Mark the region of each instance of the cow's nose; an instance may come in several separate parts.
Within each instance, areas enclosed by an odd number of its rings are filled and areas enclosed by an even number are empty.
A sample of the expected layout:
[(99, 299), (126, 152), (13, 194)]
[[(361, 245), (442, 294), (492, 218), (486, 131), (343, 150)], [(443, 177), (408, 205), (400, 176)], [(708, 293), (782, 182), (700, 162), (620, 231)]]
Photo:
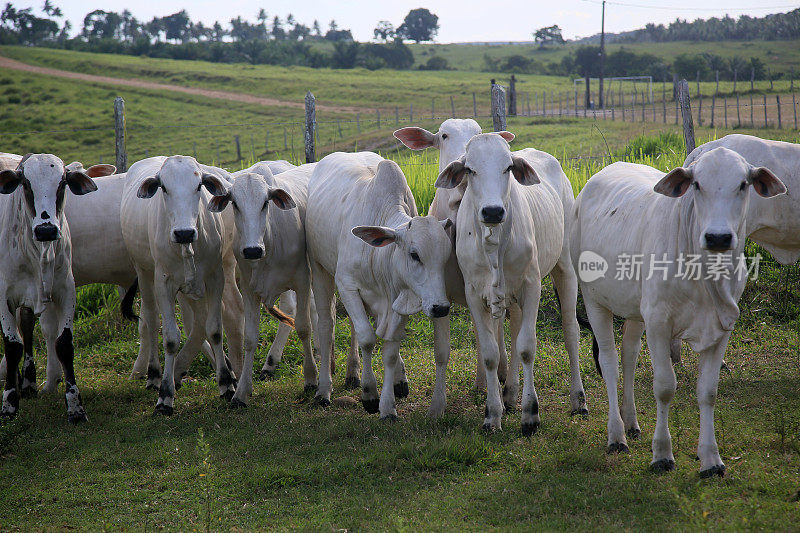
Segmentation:
[(252, 247), (247, 247), (242, 250), (242, 254), (244, 258), (252, 260), (259, 259), (263, 256), (264, 252), (263, 248), (259, 246), (254, 246)]
[(181, 244), (187, 244), (191, 243), (195, 240), (196, 234), (196, 230), (192, 229), (182, 229), (180, 230), (174, 230), (173, 233), (176, 243)]
[(481, 214), (483, 222), (490, 224), (495, 224), (503, 222), (505, 214), (505, 209), (501, 206), (488, 206), (481, 209)]
[(59, 234), (58, 228), (54, 225), (50, 223), (45, 223), (39, 225), (34, 228), (34, 236), (36, 240), (41, 241), (53, 241), (57, 239)]
[(449, 314), (450, 304), (446, 305), (433, 305), (431, 309), (431, 313), (432, 317), (437, 318), (445, 317)]
[(724, 251), (730, 249), (733, 237), (732, 233), (726, 232), (728, 233), (705, 233), (705, 239), (707, 247), (712, 250), (720, 250)]

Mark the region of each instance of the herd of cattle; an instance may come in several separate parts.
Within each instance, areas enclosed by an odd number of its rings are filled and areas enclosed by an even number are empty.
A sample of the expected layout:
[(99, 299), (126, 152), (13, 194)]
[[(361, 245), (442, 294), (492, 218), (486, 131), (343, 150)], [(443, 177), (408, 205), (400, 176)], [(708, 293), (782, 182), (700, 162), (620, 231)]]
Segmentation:
[[(281, 323), (261, 373), (263, 378), (274, 373), (292, 326), (302, 342), (305, 387), (322, 407), (330, 404), (336, 291), (350, 318), (352, 337), (346, 372), (347, 387), (360, 387), (363, 408), (384, 418), (396, 418), (395, 399), (409, 394), (405, 366), (399, 352), (408, 317), (421, 311), (433, 320), (436, 382), (429, 413), (438, 417), (445, 409), (445, 379), (450, 349), (450, 304), (467, 305), (473, 319), (478, 349), (478, 381), (487, 387), (484, 430), (500, 430), (503, 413), (518, 406), (520, 361), (522, 365), (521, 429), (524, 436), (534, 434), (540, 422), (533, 367), (537, 347), (536, 322), (543, 278), (550, 274), (558, 295), (571, 374), (570, 397), (572, 414), (588, 414), (579, 365), (577, 302), (579, 258), (585, 250), (609, 259), (636, 254), (674, 259), (682, 254), (739, 256), (749, 236), (786, 265), (800, 257), (800, 146), (736, 134), (698, 147), (679, 168), (665, 174), (645, 165), (614, 163), (593, 176), (577, 197), (556, 158), (535, 149), (510, 151), (511, 132), (483, 134), (475, 120), (445, 120), (436, 134), (410, 126), (394, 133), (410, 149), (438, 148), (440, 156), (436, 193), (428, 216), (420, 216), (400, 166), (373, 153), (333, 153), (317, 163), (295, 166), (283, 161), (261, 162), (234, 174), (186, 156), (154, 157), (136, 162), (122, 175), (111, 165), (66, 165), (52, 154), (0, 155), (0, 315), (5, 351), (2, 417), (15, 417), (21, 397), (38, 391), (33, 355), (33, 317), (39, 316), (47, 351), (46, 391), (54, 393), (63, 375), (68, 419), (74, 423), (87, 420), (73, 369), (73, 320), (77, 286), (96, 282), (121, 286), (123, 314), (138, 321), (140, 348), (132, 373), (158, 392), (156, 413), (173, 414), (175, 391), (193, 358), (202, 351), (215, 367), (220, 396), (242, 408), (250, 399), (262, 303)], [(640, 437), (633, 392), (634, 372), (645, 330), (653, 364), (657, 422), (652, 444), (654, 470), (672, 470), (675, 465), (667, 421), (677, 382), (671, 365), (683, 339), (699, 354), (700, 458), (702, 476), (725, 474), (715, 438), (713, 414), (720, 368), (746, 280), (742, 275), (688, 279), (666, 275), (629, 278), (608, 275), (580, 283), (608, 394), (608, 452), (627, 452), (627, 439)], [(618, 406), (618, 361), (611, 318), (625, 317), (622, 342), (623, 402)], [(378, 338), (382, 339), (383, 385), (379, 393), (371, 359)], [(503, 321), (510, 317), (511, 357), (506, 356)], [(181, 347), (175, 304), (180, 304), (186, 341)], [(159, 325), (165, 354), (163, 376), (158, 355)], [(141, 295), (140, 317), (132, 313), (136, 291)], [(228, 355), (223, 351), (223, 330), (228, 339)]]

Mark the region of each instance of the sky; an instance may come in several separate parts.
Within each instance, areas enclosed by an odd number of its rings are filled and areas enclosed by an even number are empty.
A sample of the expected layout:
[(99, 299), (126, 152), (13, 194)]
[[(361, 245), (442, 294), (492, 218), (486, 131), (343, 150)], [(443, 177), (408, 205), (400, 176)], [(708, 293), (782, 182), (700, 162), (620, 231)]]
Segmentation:
[[(351, 29), (357, 41), (372, 40), (372, 30), (378, 21), (387, 20), (398, 26), (410, 9), (425, 7), (439, 16), (440, 29), (436, 41), (440, 43), (482, 41), (532, 41), (532, 32), (541, 27), (557, 24), (562, 28), (564, 37), (570, 39), (600, 33), (601, 0), (506, 0), (502, 2), (482, 0), (395, 0), (391, 1), (349, 0), (326, 1), (318, 0), (229, 0), (225, 2), (204, 0), (189, 1), (185, 0), (53, 0), (75, 27), (80, 29), (84, 15), (95, 9), (121, 11), (127, 8), (140, 20), (149, 20), (155, 16), (164, 16), (186, 8), (192, 19), (209, 25), (218, 20), (223, 24), (239, 15), (253, 21), (260, 8), (265, 8), (270, 17), (277, 15), (284, 19), (290, 12), (300, 22), (310, 26), (316, 18), (325, 30), (330, 20), (335, 19), (340, 29)], [(647, 22), (667, 23), (678, 17), (690, 20), (728, 14), (734, 17), (744, 14), (762, 16), (769, 13), (784, 12), (800, 7), (800, 3), (783, 0), (715, 0), (700, 1), (682, 0), (622, 0), (606, 3), (606, 32), (619, 32), (643, 27)], [(10, 1), (17, 7), (41, 7), (43, 1)]]

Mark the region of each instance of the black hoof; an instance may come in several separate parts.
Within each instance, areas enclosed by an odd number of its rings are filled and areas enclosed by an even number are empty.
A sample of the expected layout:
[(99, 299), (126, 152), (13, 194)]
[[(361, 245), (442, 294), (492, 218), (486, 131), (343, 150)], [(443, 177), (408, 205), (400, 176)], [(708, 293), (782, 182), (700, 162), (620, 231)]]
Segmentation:
[(617, 454), (626, 453), (626, 455), (630, 451), (627, 445), (623, 443), (616, 442), (611, 444), (607, 448), (607, 454), (611, 455), (612, 454)]
[(349, 390), (352, 389), (360, 389), (361, 385), (360, 378), (351, 376), (346, 378), (345, 383), (345, 388)]
[[(156, 391), (160, 389), (160, 385), (156, 385), (155, 383), (149, 382), (146, 385), (145, 389), (148, 390), (156, 390)], [(177, 385), (176, 388), (177, 390)]]
[(68, 417), (68, 422), (73, 425), (76, 425), (82, 423), (88, 422), (88, 418), (84, 412), (69, 414)]
[(36, 398), (38, 395), (38, 390), (34, 387), (29, 387), (21, 389), (21, 398), (25, 399)]
[(313, 400), (312, 405), (316, 407), (326, 408), (330, 406), (331, 404), (330, 400), (321, 396), (315, 396)]
[(265, 381), (273, 379), (274, 375), (274, 371), (270, 371), (265, 369), (262, 369), (259, 375), (259, 379), (262, 381)]
[(641, 436), (641, 430), (638, 428), (629, 428), (626, 432), (627, 437), (632, 440), (638, 440)]
[(532, 423), (523, 423), (521, 426), (521, 432), (524, 437), (530, 437), (537, 432), (538, 428), (539, 428), (540, 424), (539, 422), (534, 422)]
[(503, 404), (504, 408), (504, 415), (507, 414), (512, 413), (516, 411), (516, 406), (509, 403), (504, 402)]
[(675, 464), (674, 460), (668, 459), (661, 459), (650, 464), (650, 470), (656, 473), (660, 473), (664, 472), (673, 471), (675, 468)]
[(484, 423), (482, 427), (482, 430), (484, 433), (491, 434), (501, 430), (489, 423)]
[(726, 467), (723, 463), (720, 465), (716, 465), (708, 469), (700, 471), (699, 476), (704, 479), (716, 476), (721, 477), (725, 477)]
[(398, 416), (395, 414), (391, 414), (384, 416), (380, 417), (380, 421), (387, 423), (393, 423), (398, 421)]
[(409, 394), (409, 387), (407, 381), (403, 381), (401, 382), (395, 383), (393, 387), (395, 398), (398, 399), (406, 398)]
[(232, 397), (230, 401), (230, 407), (234, 409), (239, 409), (248, 407), (247, 406), (247, 404), (238, 398)]
[(158, 404), (155, 408), (154, 415), (172, 416), (174, 412), (173, 406), (168, 406), (162, 403), (163, 404)]
[(313, 384), (306, 384), (304, 387), (303, 391), (303, 395), (308, 396), (313, 396), (316, 392), (318, 388), (317, 385)]
[(583, 407), (582, 407), (578, 409), (574, 409), (570, 412), (570, 416), (574, 416), (578, 415), (583, 416), (588, 416), (589, 412), (587, 408)]
[(366, 400), (362, 399), (361, 401), (364, 408), (366, 412), (370, 414), (374, 414), (379, 412), (379, 399), (374, 399)]
[(228, 389), (221, 396), (220, 394), (220, 399), (224, 401), (229, 402), (233, 399), (235, 392), (234, 390)]

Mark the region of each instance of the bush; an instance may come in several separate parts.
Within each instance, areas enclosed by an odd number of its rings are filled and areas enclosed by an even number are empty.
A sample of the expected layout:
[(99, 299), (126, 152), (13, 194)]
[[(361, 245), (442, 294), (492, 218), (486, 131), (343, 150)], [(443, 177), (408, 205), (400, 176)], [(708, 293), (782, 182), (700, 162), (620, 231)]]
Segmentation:
[(444, 58), (440, 56), (431, 56), (425, 64), (419, 66), (419, 70), (428, 70), (432, 71), (449, 70), (449, 62)]

